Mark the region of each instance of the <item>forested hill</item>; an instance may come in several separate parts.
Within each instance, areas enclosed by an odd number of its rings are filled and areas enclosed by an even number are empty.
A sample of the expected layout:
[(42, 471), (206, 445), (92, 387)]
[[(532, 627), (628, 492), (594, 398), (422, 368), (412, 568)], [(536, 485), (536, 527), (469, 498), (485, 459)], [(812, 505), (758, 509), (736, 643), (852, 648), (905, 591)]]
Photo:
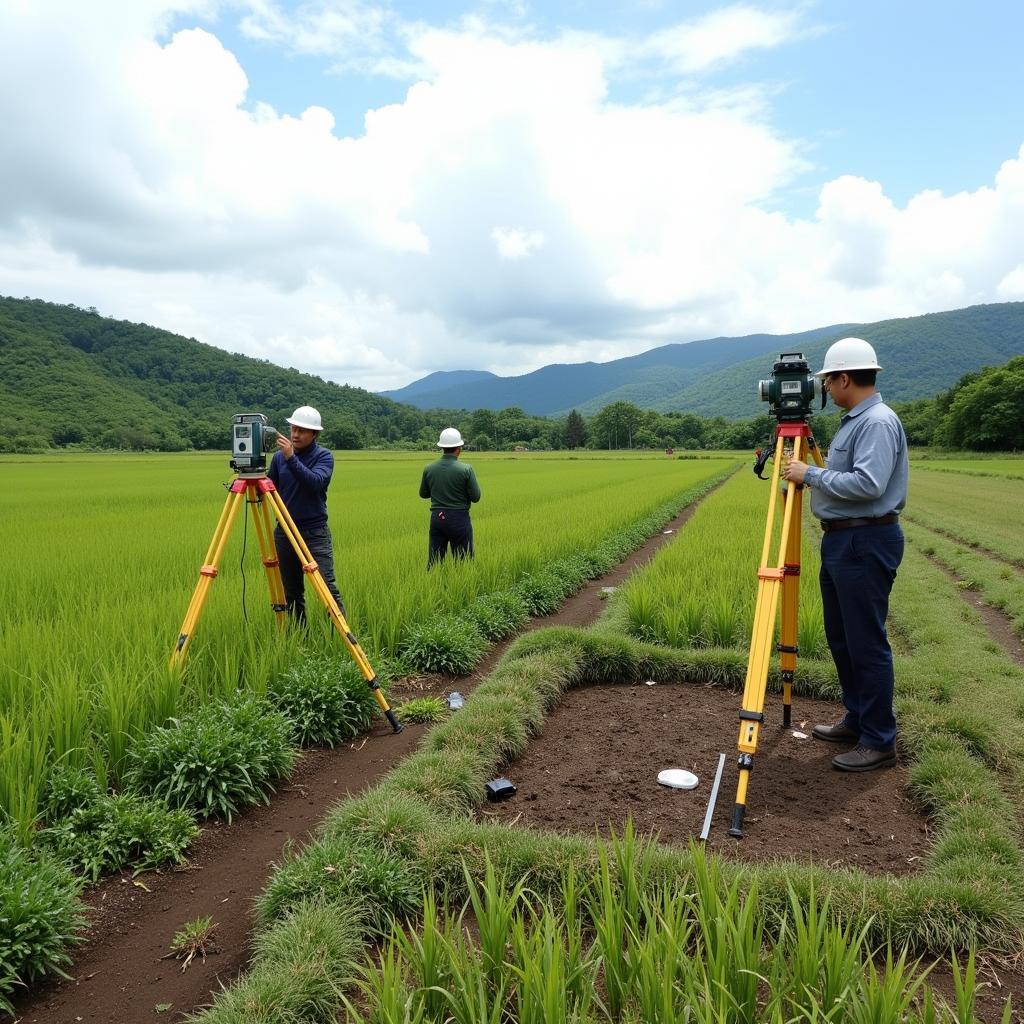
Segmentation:
[(638, 355), (601, 364), (590, 363), (548, 366), (512, 379), (482, 375), (477, 378), (460, 378), (456, 387), (424, 387), (428, 383), (447, 384), (439, 373), (385, 395), (420, 406), (455, 404), (494, 409), (515, 405), (534, 415), (562, 414), (573, 407), (589, 416), (614, 401), (626, 401), (648, 410), (693, 412), (704, 416), (749, 417), (765, 410), (757, 398), (756, 382), (770, 373), (773, 360), (784, 351), (803, 351), (817, 369), (830, 342), (848, 334), (865, 337), (875, 345), (884, 371), (879, 384), (887, 401), (904, 401), (933, 395), (951, 387), (965, 374), (1024, 353), (1024, 302), (972, 306), (961, 310), (862, 324), (842, 324), (792, 335), (758, 335), (666, 345)]
[(86, 442), (100, 447), (175, 450), (189, 448), (229, 448), (231, 415), (240, 411), (263, 411), (279, 429), (297, 405), (310, 404), (321, 410), (326, 427), (324, 439), (340, 449), (434, 433), (443, 423), (435, 416), (357, 388), (341, 385), (263, 361), (232, 353), (149, 326), (106, 318), (93, 311), (35, 300), (0, 297), (0, 451), (20, 450)]

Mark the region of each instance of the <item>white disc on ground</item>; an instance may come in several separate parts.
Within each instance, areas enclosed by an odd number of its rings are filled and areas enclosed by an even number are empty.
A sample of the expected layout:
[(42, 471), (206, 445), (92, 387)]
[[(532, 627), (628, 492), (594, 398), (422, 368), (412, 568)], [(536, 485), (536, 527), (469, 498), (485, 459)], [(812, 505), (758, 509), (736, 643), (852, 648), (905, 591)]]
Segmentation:
[(691, 772), (683, 769), (673, 768), (660, 771), (657, 777), (657, 783), (668, 787), (687, 790), (695, 788), (698, 784), (698, 777)]

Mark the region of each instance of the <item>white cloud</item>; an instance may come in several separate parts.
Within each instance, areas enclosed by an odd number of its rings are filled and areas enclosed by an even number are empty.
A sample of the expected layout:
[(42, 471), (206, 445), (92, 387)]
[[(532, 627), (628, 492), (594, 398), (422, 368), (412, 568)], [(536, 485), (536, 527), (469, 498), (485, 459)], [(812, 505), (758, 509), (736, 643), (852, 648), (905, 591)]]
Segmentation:
[(653, 33), (641, 47), (651, 55), (665, 61), (678, 73), (689, 74), (705, 71), (715, 66), (735, 60), (750, 50), (774, 48), (802, 35), (800, 16), (797, 10), (770, 11), (745, 4), (736, 4), (708, 12), (700, 18)]
[(496, 227), (490, 232), (498, 252), (502, 259), (510, 261), (516, 261), (525, 259), (544, 245), (545, 239), (543, 232), (537, 231), (525, 231), (520, 229)]
[[(473, 367), (517, 374), (548, 362), (614, 358), (669, 341), (724, 334), (797, 330), (845, 320), (869, 320), (1024, 296), (1024, 150), (1002, 165), (989, 185), (953, 196), (924, 191), (899, 207), (883, 183), (846, 175), (822, 184), (816, 215), (797, 219), (774, 210), (778, 196), (805, 170), (800, 143), (774, 130), (755, 87), (625, 103), (608, 98), (628, 52), (700, 74), (757, 48), (781, 45), (806, 30), (794, 15), (737, 4), (639, 43), (566, 33), (550, 40), (469, 20), (452, 29), (399, 24), (371, 5), (321, 0), (290, 9), (270, 0), (248, 0), (245, 31), (289, 50), (419, 69), (403, 100), (368, 112), (363, 135), (344, 138), (315, 93), (301, 117), (284, 116), (252, 94), (246, 70), (217, 37), (216, 4), (43, 3), (0, 8), (0, 114), (6, 148), (0, 174), (0, 292), (96, 306), (104, 313), (153, 323), (228, 348), (371, 388), (396, 387), (434, 369)], [(171, 12), (194, 14), (194, 27), (166, 36)]]

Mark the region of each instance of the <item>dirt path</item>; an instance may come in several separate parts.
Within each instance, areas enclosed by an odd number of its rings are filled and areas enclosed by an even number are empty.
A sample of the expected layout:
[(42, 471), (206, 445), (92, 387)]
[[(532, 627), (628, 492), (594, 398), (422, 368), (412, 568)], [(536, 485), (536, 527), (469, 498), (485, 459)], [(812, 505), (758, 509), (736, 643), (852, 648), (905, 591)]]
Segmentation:
[[(383, 721), (366, 737), (351, 745), (305, 752), (293, 776), (283, 784), (269, 806), (251, 809), (229, 826), (215, 822), (205, 827), (191, 850), (187, 869), (114, 877), (85, 893), (92, 921), (68, 971), (73, 980), (50, 984), (17, 1004), (15, 1020), (30, 1024), (136, 1024), (151, 1020), (174, 1020), (210, 1002), (212, 993), (234, 982), (250, 958), (251, 902), (262, 891), (286, 843), (305, 844), (332, 804), (371, 786), (418, 745), (426, 727), (409, 726), (396, 737)], [(606, 603), (602, 588), (617, 586), (675, 536), (697, 507), (695, 502), (616, 567), (588, 584), (553, 614), (531, 620), (524, 632), (553, 625), (584, 626), (594, 623)], [(186, 922), (208, 915), (215, 919), (222, 952), (204, 961), (194, 960), (183, 974), (175, 960), (163, 960), (175, 932)], [(392, 688), (391, 697), (424, 692), (441, 693), (455, 685), (467, 693), (491, 671), (511, 641), (496, 645), (470, 676), (457, 681), (436, 675)], [(157, 1012), (156, 1005), (172, 1004), (169, 1010)]]

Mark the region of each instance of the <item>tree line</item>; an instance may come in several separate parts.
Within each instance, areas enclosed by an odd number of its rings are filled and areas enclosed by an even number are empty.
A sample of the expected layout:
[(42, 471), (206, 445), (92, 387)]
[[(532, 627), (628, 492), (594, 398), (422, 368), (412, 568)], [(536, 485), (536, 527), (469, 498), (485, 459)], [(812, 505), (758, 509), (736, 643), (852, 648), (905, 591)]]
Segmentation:
[[(420, 409), (292, 369), (225, 351), (151, 327), (102, 317), (95, 310), (26, 299), (0, 298), (0, 452), (26, 452), (65, 448), (182, 451), (228, 449), (232, 414), (242, 411), (263, 411), (279, 429), (296, 404), (313, 404), (322, 411), (326, 428), (321, 440), (334, 449), (431, 449), (444, 426), (458, 426), (473, 450), (564, 449), (750, 449), (766, 442), (773, 427), (767, 412), (744, 420), (682, 412), (660, 412), (617, 400), (588, 418), (575, 410), (562, 417), (533, 416), (515, 405), (499, 410)], [(912, 445), (982, 450), (1024, 450), (1024, 355), (1000, 365), (965, 374), (952, 388), (934, 397), (896, 404)], [(826, 446), (839, 424), (836, 410), (814, 417), (814, 434)]]

